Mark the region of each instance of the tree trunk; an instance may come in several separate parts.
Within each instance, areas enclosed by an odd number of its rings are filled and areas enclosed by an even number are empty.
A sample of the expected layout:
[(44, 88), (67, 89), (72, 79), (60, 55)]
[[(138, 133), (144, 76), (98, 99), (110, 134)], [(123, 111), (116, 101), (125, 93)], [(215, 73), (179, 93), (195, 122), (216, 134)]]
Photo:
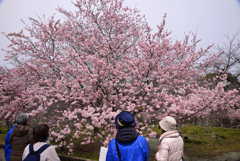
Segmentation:
[(7, 133), (10, 129), (10, 126), (9, 119), (6, 119), (7, 131)]
[(177, 124), (178, 131), (179, 133), (182, 129), (182, 124), (180, 123)]
[(95, 127), (94, 128), (94, 136), (98, 135), (96, 134), (99, 133), (99, 128)]
[(211, 126), (212, 136), (213, 137), (214, 137), (213, 128), (213, 126)]

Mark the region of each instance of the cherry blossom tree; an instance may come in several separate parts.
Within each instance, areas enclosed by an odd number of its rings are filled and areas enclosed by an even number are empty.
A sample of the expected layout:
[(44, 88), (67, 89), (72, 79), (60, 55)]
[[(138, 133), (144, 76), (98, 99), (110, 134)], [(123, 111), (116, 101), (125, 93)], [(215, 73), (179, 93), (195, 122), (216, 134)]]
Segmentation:
[[(172, 115), (181, 122), (195, 115), (206, 115), (209, 109), (216, 110), (220, 108), (230, 108), (236, 104), (235, 91), (224, 92), (224, 83), (220, 83), (215, 89), (209, 89), (210, 83), (200, 86), (198, 80), (202, 78), (208, 67), (213, 66), (218, 59), (218, 54), (209, 53), (210, 46), (205, 49), (195, 49), (198, 42), (195, 34), (189, 33), (182, 41), (171, 39), (170, 34), (165, 28), (165, 15), (155, 34), (138, 10), (122, 6), (124, 0), (78, 0), (72, 4), (76, 7), (76, 11), (67, 11), (60, 7), (56, 9), (65, 16), (65, 21), (55, 20), (54, 15), (46, 20), (39, 17), (38, 19), (30, 18), (30, 25), (26, 25), (23, 32), (5, 34), (11, 43), (6, 51), (8, 59), (18, 56), (24, 57), (25, 60), (9, 71), (12, 79), (2, 81), (1, 88), (10, 85), (17, 84), (21, 90), (21, 96), (11, 101), (11, 106), (4, 103), (1, 116), (6, 118), (21, 110), (36, 118), (41, 118), (41, 122), (47, 122), (52, 128), (52, 135), (58, 142), (67, 137), (71, 139), (82, 138), (82, 144), (87, 144), (93, 142), (95, 138), (105, 138), (103, 144), (107, 146), (116, 131), (114, 124), (114, 118), (120, 111), (125, 110), (132, 112), (137, 122), (137, 130), (141, 135), (145, 129), (150, 137), (157, 136), (148, 126), (153, 118), (160, 119), (167, 115)], [(74, 146), (73, 141), (68, 146), (70, 155)], [(62, 141), (59, 146), (67, 143)]]
[[(16, 111), (18, 111), (18, 108), (23, 104), (23, 100), (21, 98), (21, 90), (23, 86), (22, 86), (20, 82), (17, 82), (17, 79), (11, 76), (11, 74), (10, 70), (0, 67), (0, 93), (1, 97), (0, 102), (1, 108), (0, 117), (5, 119), (7, 126), (9, 131), (10, 129), (10, 122), (14, 122), (13, 121), (16, 115)], [(5, 123), (5, 121), (0, 120), (4, 125)]]

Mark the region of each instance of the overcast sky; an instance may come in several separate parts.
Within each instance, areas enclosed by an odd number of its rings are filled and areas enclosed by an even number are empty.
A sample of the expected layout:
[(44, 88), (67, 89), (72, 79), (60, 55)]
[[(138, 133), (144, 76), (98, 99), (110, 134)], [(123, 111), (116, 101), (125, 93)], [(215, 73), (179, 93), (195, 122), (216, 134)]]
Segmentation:
[[(185, 34), (190, 31), (197, 32), (197, 38), (203, 40), (197, 45), (204, 48), (208, 45), (215, 44), (221, 44), (226, 41), (224, 34), (228, 33), (232, 35), (236, 33), (240, 30), (240, 5), (239, 0), (125, 0), (124, 5), (132, 8), (136, 7), (141, 10), (142, 14), (145, 14), (147, 20), (152, 28), (156, 30), (156, 25), (159, 25), (162, 21), (163, 14), (167, 12), (166, 24), (166, 28), (172, 32), (171, 38), (182, 40)], [(4, 32), (7, 33), (20, 31), (24, 26), (21, 21), (22, 18), (25, 22), (29, 22), (28, 17), (36, 18), (38, 16), (36, 15), (50, 17), (55, 12), (58, 18), (62, 18), (62, 16), (56, 12), (55, 8), (59, 5), (67, 9), (71, 10), (75, 9), (71, 3), (71, 0), (0, 0), (0, 33)], [(1, 33), (0, 38), (0, 49), (6, 49), (10, 42)], [(0, 50), (0, 65), (7, 65), (8, 63), (4, 61), (4, 52)], [(240, 33), (237, 38), (240, 39)]]

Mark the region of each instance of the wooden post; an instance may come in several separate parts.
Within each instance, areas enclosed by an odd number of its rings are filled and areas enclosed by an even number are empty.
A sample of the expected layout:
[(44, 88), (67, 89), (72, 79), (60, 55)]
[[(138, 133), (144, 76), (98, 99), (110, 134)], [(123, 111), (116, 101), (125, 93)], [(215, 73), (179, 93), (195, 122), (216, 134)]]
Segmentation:
[(218, 134), (216, 134), (216, 141), (218, 144)]

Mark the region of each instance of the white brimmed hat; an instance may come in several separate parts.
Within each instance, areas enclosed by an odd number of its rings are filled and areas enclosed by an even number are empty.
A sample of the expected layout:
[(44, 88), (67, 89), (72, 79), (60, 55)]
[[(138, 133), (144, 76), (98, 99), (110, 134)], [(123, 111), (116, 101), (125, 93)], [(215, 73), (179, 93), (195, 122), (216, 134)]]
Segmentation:
[(160, 128), (164, 130), (165, 131), (174, 131), (176, 126), (176, 121), (173, 117), (169, 116), (167, 116), (159, 122)]

